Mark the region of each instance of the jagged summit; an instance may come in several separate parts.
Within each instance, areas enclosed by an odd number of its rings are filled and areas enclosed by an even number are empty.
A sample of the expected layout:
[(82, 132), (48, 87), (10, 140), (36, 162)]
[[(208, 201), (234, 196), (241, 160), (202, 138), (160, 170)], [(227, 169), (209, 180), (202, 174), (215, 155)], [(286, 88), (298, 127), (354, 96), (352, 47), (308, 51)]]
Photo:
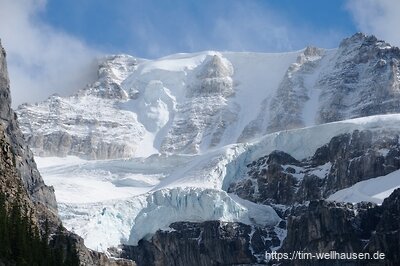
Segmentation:
[(99, 59), (97, 75), (98, 75), (98, 80), (92, 84), (87, 85), (87, 87), (78, 91), (77, 95), (83, 96), (88, 95), (95, 96), (107, 99), (117, 99), (124, 100), (128, 99), (134, 95), (129, 91), (125, 91), (121, 88), (121, 84), (127, 77), (130, 73), (136, 69), (139, 60), (138, 59), (128, 55), (111, 55)]
[(23, 131), (35, 152), (42, 155), (75, 155), (86, 158), (100, 159), (144, 156), (160, 153), (176, 153), (197, 154), (208, 149), (238, 142), (249, 141), (266, 133), (364, 116), (397, 112), (400, 106), (399, 81), (399, 67), (400, 53), (398, 49), (372, 36), (358, 33), (342, 41), (338, 49), (328, 50), (309, 46), (299, 52), (271, 54), (203, 52), (191, 54), (177, 54), (154, 60), (137, 59), (128, 55), (108, 56), (99, 61), (98, 80), (70, 97), (52, 97), (37, 105), (23, 105), (18, 110)]
[(390, 44), (385, 42), (385, 41), (377, 39), (377, 37), (373, 35), (368, 35), (361, 32), (358, 32), (353, 35), (349, 37), (342, 40), (339, 46), (339, 48), (344, 47), (342, 46), (357, 45), (364, 45), (368, 46), (373, 45), (378, 46), (382, 48), (394, 48), (396, 47), (390, 45)]

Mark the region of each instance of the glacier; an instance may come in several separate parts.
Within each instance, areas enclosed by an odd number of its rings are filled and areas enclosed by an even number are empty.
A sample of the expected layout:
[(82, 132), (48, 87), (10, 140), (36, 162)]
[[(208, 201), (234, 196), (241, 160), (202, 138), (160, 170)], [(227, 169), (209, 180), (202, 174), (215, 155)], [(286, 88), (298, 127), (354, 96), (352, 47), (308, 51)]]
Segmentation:
[[(170, 223), (178, 221), (193, 221), (218, 220), (230, 222), (238, 221), (249, 224), (276, 225), (280, 219), (271, 207), (251, 202), (225, 192), (231, 182), (244, 177), (246, 165), (258, 158), (275, 150), (281, 150), (291, 154), (298, 160), (312, 156), (316, 149), (328, 142), (332, 137), (357, 130), (400, 130), (400, 114), (392, 114), (358, 118), (298, 129), (288, 130), (268, 134), (249, 143), (234, 144), (212, 150), (199, 155), (155, 155), (145, 158), (102, 160), (86, 160), (71, 156), (65, 158), (37, 157), (38, 166), (47, 183), (55, 187), (61, 217), (66, 227), (82, 236), (89, 247), (95, 250), (106, 251), (108, 247), (117, 246), (122, 243), (135, 245), (141, 238), (150, 236), (159, 229), (167, 230)], [(390, 183), (388, 190), (396, 188), (395, 183)], [(341, 199), (334, 194), (332, 199)]]
[[(153, 60), (137, 58), (127, 55), (114, 55), (98, 59), (98, 80), (68, 97), (53, 95), (43, 102), (21, 105), (17, 111), (22, 130), (34, 153), (39, 170), (47, 184), (54, 186), (61, 219), (67, 228), (83, 237), (86, 245), (92, 249), (106, 252), (108, 248), (124, 244), (135, 245), (140, 239), (149, 237), (160, 229), (167, 230), (171, 222), (216, 220), (274, 227), (281, 220), (273, 208), (248, 201), (226, 192), (230, 184), (244, 177), (247, 164), (275, 150), (284, 151), (299, 160), (312, 156), (316, 149), (329, 142), (332, 137), (357, 130), (399, 130), (400, 115), (394, 114), (400, 104), (399, 50), (371, 36), (357, 34), (342, 42), (337, 49), (325, 49), (309, 47), (299, 51), (284, 53), (219, 52), (209, 51), (186, 54), (176, 54)], [(361, 184), (336, 193), (332, 199), (353, 201), (352, 192), (371, 186)], [(373, 201), (374, 193), (367, 191), (363, 197)], [(321, 168), (317, 175), (323, 174), (325, 170)]]

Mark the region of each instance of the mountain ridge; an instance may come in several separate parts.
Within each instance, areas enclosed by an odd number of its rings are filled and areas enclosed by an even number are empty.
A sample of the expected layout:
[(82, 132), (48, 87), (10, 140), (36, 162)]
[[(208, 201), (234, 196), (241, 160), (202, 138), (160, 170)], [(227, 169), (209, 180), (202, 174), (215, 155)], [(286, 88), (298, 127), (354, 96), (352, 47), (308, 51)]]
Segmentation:
[[(136, 59), (125, 55), (107, 57), (100, 65), (98, 81), (68, 97), (53, 96), (41, 103), (20, 106), (18, 113), (26, 138), (33, 148), (46, 181), (56, 187), (61, 219), (68, 228), (85, 237), (86, 244), (91, 248), (135, 259), (140, 266), (149, 263), (142, 254), (148, 254), (169, 264), (181, 263), (185, 260), (164, 257), (153, 248), (155, 243), (171, 243), (179, 254), (201, 256), (193, 245), (187, 251), (175, 236), (185, 236), (227, 228), (228, 234), (207, 235), (207, 245), (218, 242), (218, 253), (208, 252), (198, 265), (233, 256), (234, 263), (267, 263), (260, 254), (285, 247), (286, 236), (294, 233), (285, 225), (304, 211), (312, 216), (326, 214), (328, 227), (334, 226), (333, 213), (340, 211), (326, 198), (337, 194), (357, 192), (355, 187), (360, 182), (372, 182), (376, 179), (392, 180), (400, 168), (395, 141), (400, 130), (398, 126), (400, 106), (399, 81), (399, 50), (371, 36), (358, 33), (342, 41), (337, 49), (326, 50), (310, 46), (298, 52), (275, 54), (216, 52), (172, 55), (155, 60)], [(237, 243), (233, 236), (237, 236), (245, 249), (252, 250), (237, 257), (221, 247), (226, 243)], [(303, 237), (300, 243), (316, 252), (326, 250), (313, 245), (315, 240)], [(340, 203), (345, 220), (356, 207)], [(258, 231), (257, 240), (242, 235), (243, 230)], [(307, 208), (314, 201), (322, 201), (320, 209)], [(397, 185), (386, 187), (382, 197), (391, 193)], [(363, 163), (370, 163), (378, 169), (361, 169)], [(367, 137), (372, 134), (377, 137), (372, 141)], [(210, 245), (201, 250), (210, 250)]]
[[(99, 63), (99, 80), (69, 97), (52, 96), (44, 102), (34, 105), (21, 105), (17, 112), (20, 118), (21, 127), (30, 145), (36, 153), (46, 156), (63, 156), (70, 155), (95, 159), (109, 159), (137, 157), (160, 153), (173, 153), (196, 154), (211, 148), (239, 142), (250, 141), (255, 137), (276, 131), (377, 114), (393, 113), (400, 105), (400, 96), (396, 91), (400, 90), (399, 49), (373, 37), (358, 33), (341, 42), (339, 48), (330, 50), (308, 47), (297, 52), (270, 54), (260, 54), (206, 51), (202, 53), (172, 55), (156, 60), (137, 59), (126, 55), (108, 56)], [(363, 88), (356, 85), (363, 81)], [(363, 99), (353, 103), (351, 99)], [(359, 105), (361, 109), (352, 108)]]

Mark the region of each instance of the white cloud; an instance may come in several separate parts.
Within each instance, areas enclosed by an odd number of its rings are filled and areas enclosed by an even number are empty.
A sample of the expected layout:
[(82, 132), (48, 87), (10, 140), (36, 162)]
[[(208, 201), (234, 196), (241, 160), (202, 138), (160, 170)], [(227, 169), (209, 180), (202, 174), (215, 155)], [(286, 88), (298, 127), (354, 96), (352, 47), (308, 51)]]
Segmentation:
[(377, 37), (386, 41), (394, 45), (400, 46), (400, 6), (400, 0), (349, 0), (347, 4), (347, 9), (351, 12), (359, 30), (365, 33), (377, 35)]
[(72, 90), (82, 87), (94, 77), (92, 64), (97, 53), (82, 42), (76, 38), (55, 29), (39, 20), (38, 16), (45, 8), (46, 4), (46, 0), (0, 0), (0, 37), (3, 45), (7, 52), (8, 67), (11, 83), (11, 92), (14, 107), (24, 102), (32, 102), (42, 100), (54, 92), (63, 95), (70, 94)]

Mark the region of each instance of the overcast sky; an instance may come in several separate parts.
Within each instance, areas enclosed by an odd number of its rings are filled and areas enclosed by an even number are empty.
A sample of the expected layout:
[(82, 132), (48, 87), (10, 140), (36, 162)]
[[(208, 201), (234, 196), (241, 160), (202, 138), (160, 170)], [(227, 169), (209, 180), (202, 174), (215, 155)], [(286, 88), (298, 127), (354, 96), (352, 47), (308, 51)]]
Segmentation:
[(7, 51), (14, 106), (22, 103), (42, 100), (53, 93), (67, 95), (82, 87), (88, 82), (95, 78), (94, 58), (103, 54), (118, 53), (126, 53), (145, 58), (155, 58), (178, 52), (192, 52), (204, 50), (278, 52), (298, 50), (310, 45), (326, 48), (337, 47), (341, 40), (359, 31), (374, 35), (395, 45), (400, 45), (400, 0), (338, 0), (332, 1), (310, 0), (194, 0), (84, 0), (80, 1), (60, 0), (0, 0), (0, 38)]

